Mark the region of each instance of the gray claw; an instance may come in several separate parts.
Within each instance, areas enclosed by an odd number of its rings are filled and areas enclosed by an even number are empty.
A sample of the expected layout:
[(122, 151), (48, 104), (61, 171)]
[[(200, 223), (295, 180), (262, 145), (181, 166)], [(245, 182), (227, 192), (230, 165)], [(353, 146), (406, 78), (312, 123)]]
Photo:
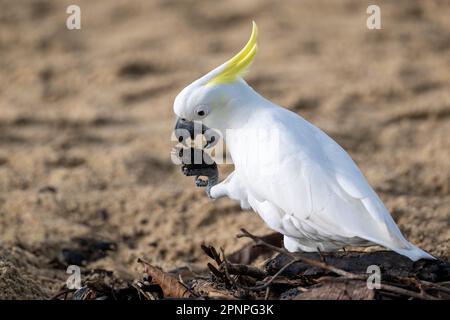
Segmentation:
[(200, 179), (197, 175), (195, 182), (197, 187), (204, 187), (208, 186), (208, 180)]
[(190, 167), (183, 166), (182, 169), (183, 174), (187, 176), (197, 176), (204, 175), (203, 173), (203, 169), (199, 168), (188, 168)]

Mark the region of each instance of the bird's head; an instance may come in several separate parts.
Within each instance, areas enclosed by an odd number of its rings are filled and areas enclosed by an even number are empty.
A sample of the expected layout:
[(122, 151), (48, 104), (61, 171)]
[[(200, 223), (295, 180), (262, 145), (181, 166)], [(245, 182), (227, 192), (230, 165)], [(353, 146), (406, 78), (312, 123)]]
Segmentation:
[(193, 130), (195, 121), (199, 121), (211, 127), (217, 124), (218, 119), (224, 120), (224, 117), (229, 111), (230, 102), (242, 99), (248, 87), (242, 77), (243, 73), (246, 71), (256, 55), (257, 47), (257, 27), (254, 21), (252, 31), (249, 41), (241, 51), (232, 58), (226, 62), (184, 88), (177, 96), (174, 103), (174, 111), (178, 118), (175, 129)]

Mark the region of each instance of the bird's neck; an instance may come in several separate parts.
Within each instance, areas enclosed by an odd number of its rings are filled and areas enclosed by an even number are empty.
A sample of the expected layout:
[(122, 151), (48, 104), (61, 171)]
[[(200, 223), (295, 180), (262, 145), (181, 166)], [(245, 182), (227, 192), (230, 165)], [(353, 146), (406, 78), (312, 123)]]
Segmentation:
[(235, 129), (244, 129), (252, 116), (260, 110), (273, 107), (274, 105), (251, 88), (245, 81), (241, 80), (228, 88), (229, 92), (227, 92), (228, 96), (234, 98), (227, 99), (227, 103), (223, 106), (219, 107), (212, 115), (215, 114), (205, 123), (208, 127), (220, 130), (225, 136), (226, 130)]

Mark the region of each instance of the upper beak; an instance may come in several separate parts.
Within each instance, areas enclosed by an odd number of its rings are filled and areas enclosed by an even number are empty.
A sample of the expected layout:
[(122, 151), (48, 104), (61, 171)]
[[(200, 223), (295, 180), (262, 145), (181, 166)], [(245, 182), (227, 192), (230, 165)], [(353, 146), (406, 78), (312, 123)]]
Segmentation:
[[(183, 142), (183, 140), (187, 137), (186, 133), (189, 133), (190, 139), (194, 139), (197, 134), (201, 134), (204, 132), (194, 132), (196, 131), (196, 127), (194, 122), (192, 121), (188, 121), (179, 117), (177, 117), (177, 119), (175, 127), (175, 134), (179, 142)], [(197, 128), (201, 127), (197, 125)], [(199, 131), (203, 131), (198, 129), (197, 129)]]
[(206, 139), (206, 144), (203, 148), (211, 147), (214, 143), (218, 141), (219, 136), (216, 131), (210, 129), (206, 126), (199, 122), (191, 121), (186, 120), (179, 117), (177, 117), (175, 128), (175, 135), (179, 142), (184, 142), (189, 135), (192, 141), (198, 135), (204, 135)]

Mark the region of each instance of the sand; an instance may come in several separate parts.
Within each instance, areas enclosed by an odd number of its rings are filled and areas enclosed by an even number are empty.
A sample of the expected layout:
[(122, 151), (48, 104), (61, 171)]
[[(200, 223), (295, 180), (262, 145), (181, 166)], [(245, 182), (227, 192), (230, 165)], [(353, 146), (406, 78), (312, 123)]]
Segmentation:
[[(65, 283), (67, 264), (82, 263), (83, 271), (105, 268), (124, 280), (140, 277), (140, 268), (135, 259), (141, 257), (168, 270), (182, 266), (202, 266), (207, 259), (199, 247), (202, 242), (222, 246), (230, 253), (246, 242), (234, 237), (242, 226), (259, 235), (270, 232), (255, 213), (241, 211), (238, 204), (225, 199), (212, 202), (170, 161), (171, 133), (175, 120), (172, 108), (174, 97), (182, 88), (235, 54), (248, 38), (253, 18), (260, 28), (259, 53), (247, 77), (248, 83), (267, 98), (298, 113), (321, 128), (335, 139), (350, 153), (387, 206), (406, 237), (416, 245), (444, 259), (450, 259), (450, 5), (450, 1), (378, 1), (382, 14), (382, 30), (367, 30), (366, 1), (175, 1), (171, 0), (145, 1), (77, 1), (82, 11), (82, 29), (69, 31), (65, 28), (66, 10), (71, 1), (0, 1), (0, 298), (15, 299), (49, 298)], [(232, 169), (221, 168), (221, 178)]]

